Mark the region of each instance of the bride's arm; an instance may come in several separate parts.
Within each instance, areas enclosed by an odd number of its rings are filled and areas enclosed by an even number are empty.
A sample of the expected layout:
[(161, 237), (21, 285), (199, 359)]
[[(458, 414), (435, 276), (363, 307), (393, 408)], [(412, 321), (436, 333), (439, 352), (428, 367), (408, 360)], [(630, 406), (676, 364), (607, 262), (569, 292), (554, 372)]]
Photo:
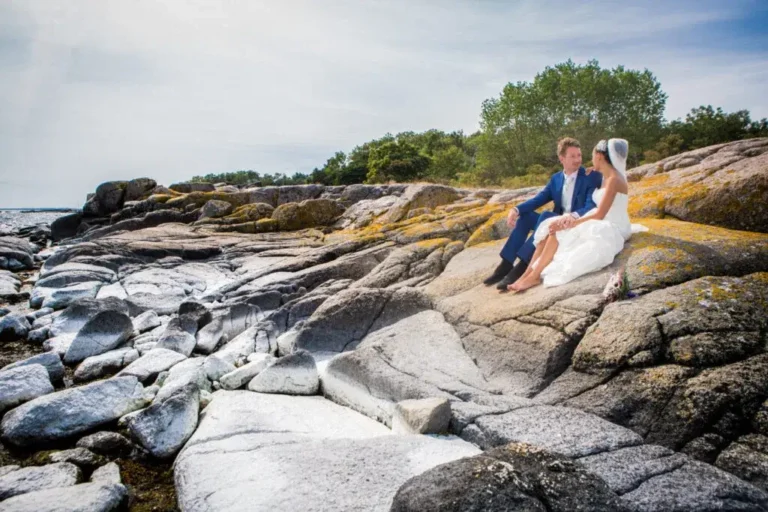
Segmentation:
[(601, 220), (605, 218), (613, 203), (618, 191), (617, 180), (613, 179), (603, 181), (605, 191), (601, 200), (596, 210), (592, 214), (584, 216), (577, 220), (573, 225), (575, 228), (575, 226), (590, 220)]

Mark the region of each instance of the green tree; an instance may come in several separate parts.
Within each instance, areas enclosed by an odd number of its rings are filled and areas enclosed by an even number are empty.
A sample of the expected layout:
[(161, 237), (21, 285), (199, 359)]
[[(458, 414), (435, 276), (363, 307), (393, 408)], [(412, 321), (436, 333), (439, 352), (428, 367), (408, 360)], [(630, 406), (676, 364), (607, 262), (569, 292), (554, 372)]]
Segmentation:
[(390, 181), (411, 181), (422, 177), (430, 163), (429, 158), (420, 154), (416, 146), (404, 140), (392, 140), (372, 148), (369, 155), (367, 183), (378, 183)]
[(548, 166), (556, 163), (555, 147), (558, 139), (565, 136), (575, 136), (588, 150), (601, 138), (612, 136), (626, 138), (631, 141), (630, 164), (638, 162), (644, 150), (651, 148), (663, 129), (663, 113), (667, 97), (657, 80), (650, 71), (627, 70), (621, 65), (612, 70), (600, 68), (599, 63), (593, 60), (582, 66), (570, 61), (552, 67), (548, 67), (531, 82), (519, 82), (505, 86), (500, 97), (487, 100), (482, 105), (481, 126), (485, 135), (478, 152), (478, 171), (493, 180), (504, 176), (524, 174), (526, 169), (536, 163)]

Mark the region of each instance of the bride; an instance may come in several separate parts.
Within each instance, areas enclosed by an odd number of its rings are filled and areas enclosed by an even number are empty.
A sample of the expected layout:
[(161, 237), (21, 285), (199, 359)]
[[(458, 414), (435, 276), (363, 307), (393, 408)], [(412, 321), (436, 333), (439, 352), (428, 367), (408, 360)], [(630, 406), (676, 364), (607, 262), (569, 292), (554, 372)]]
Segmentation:
[(628, 141), (621, 139), (600, 140), (593, 151), (592, 158), (594, 169), (603, 175), (603, 186), (592, 194), (594, 202), (598, 206), (573, 223), (570, 228), (565, 229), (552, 218), (540, 224), (534, 235), (535, 252), (530, 267), (516, 282), (508, 286), (509, 291), (520, 292), (543, 282), (545, 288), (565, 284), (585, 274), (599, 270), (611, 264), (633, 232), (628, 213), (628, 186), (626, 178), (626, 161), (628, 153)]

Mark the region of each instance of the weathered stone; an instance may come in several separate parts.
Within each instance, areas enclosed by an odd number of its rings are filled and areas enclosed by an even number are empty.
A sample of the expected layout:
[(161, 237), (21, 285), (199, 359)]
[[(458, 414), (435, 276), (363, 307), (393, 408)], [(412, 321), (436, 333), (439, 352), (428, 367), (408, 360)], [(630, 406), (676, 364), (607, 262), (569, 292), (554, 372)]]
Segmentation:
[(199, 402), (199, 390), (195, 384), (187, 384), (166, 398), (156, 401), (149, 407), (142, 410), (130, 419), (128, 425), (132, 435), (154, 456), (160, 458), (172, 457), (178, 451), (194, 432), (198, 422)]
[(69, 364), (79, 362), (89, 357), (99, 355), (111, 351), (127, 340), (133, 334), (133, 325), (130, 318), (125, 314), (114, 311), (103, 311), (98, 313), (81, 328), (68, 349), (64, 357), (64, 361)]
[(0, 425), (3, 440), (17, 446), (28, 446), (68, 438), (114, 420), (143, 406), (143, 388), (134, 377), (115, 378), (57, 392), (42, 396), (13, 409), (4, 416)]
[(275, 393), (301, 395), (308, 395), (317, 394), (319, 387), (319, 379), (316, 364), (309, 352), (301, 350), (292, 354), (282, 357), (262, 370), (248, 383), (248, 390), (264, 393)]
[(46, 394), (54, 392), (54, 389), (51, 383), (49, 373), (45, 367), (39, 364), (27, 365), (0, 372), (0, 415), (6, 410), (33, 399)]
[(120, 484), (122, 483), (119, 466), (114, 462), (110, 462), (93, 471), (90, 481), (93, 483), (106, 484)]
[(84, 447), (80, 447), (72, 449), (55, 452), (49, 455), (50, 462), (57, 463), (71, 463), (85, 469), (93, 469), (96, 467), (105, 463), (104, 459)]
[(124, 199), (125, 202), (132, 201), (136, 201), (145, 198), (157, 185), (154, 179), (147, 178), (138, 178), (130, 180), (127, 184)]
[(403, 434), (438, 434), (447, 432), (451, 419), (451, 411), (450, 402), (443, 398), (427, 398), (416, 400), (405, 400), (396, 404), (392, 421), (392, 429), (394, 433)]
[(618, 496), (600, 479), (563, 456), (549, 453), (539, 448), (521, 443), (513, 443), (481, 454), (440, 465), (407, 481), (398, 491), (393, 500), (391, 512), (422, 511), (509, 511), (513, 510), (565, 512), (576, 511), (627, 511)]
[(31, 327), (29, 322), (24, 315), (12, 313), (0, 318), (0, 341), (13, 341), (26, 338)]
[(181, 362), (173, 366), (169, 371), (156, 397), (157, 400), (162, 400), (174, 393), (177, 390), (191, 383), (201, 390), (210, 390), (210, 386), (204, 366), (205, 358), (201, 357), (194, 357)]
[(15, 368), (39, 364), (45, 367), (48, 372), (51, 382), (56, 383), (61, 382), (63, 379), (65, 370), (60, 358), (57, 353), (46, 352), (48, 353), (39, 354), (28, 358), (8, 365), (0, 369), (0, 378), (2, 378), (2, 372)]
[(244, 386), (252, 380), (258, 374), (276, 361), (276, 358), (268, 354), (252, 354), (252, 356), (259, 356), (254, 360), (252, 360), (246, 364), (220, 377), (220, 382), (223, 389), (230, 390), (238, 389)]
[(214, 354), (206, 358), (203, 367), (209, 380), (214, 381), (218, 381), (225, 375), (235, 370), (235, 366), (232, 364), (222, 359)]
[(107, 431), (99, 432), (83, 437), (77, 442), (76, 446), (84, 448), (103, 456), (127, 457), (132, 454), (135, 448), (133, 444), (125, 437), (119, 433)]
[(33, 492), (8, 499), (2, 503), (2, 512), (39, 512), (43, 510), (54, 512), (77, 511), (100, 512), (110, 512), (120, 510), (128, 504), (128, 491), (123, 485), (96, 483), (86, 483), (66, 487), (49, 489)]
[[(77, 466), (67, 463), (58, 463), (41, 466), (20, 468), (0, 478), (0, 501), (19, 495), (46, 489), (59, 488), (76, 485), (82, 476)], [(0, 510), (6, 510), (7, 501), (0, 505)]]
[(146, 311), (137, 316), (132, 320), (134, 331), (141, 333), (151, 330), (161, 325), (159, 317), (155, 311), (152, 310)]
[(201, 218), (219, 218), (228, 215), (232, 212), (233, 208), (232, 204), (228, 202), (216, 200), (209, 200), (201, 209)]
[(174, 365), (186, 360), (186, 356), (171, 350), (160, 348), (154, 348), (119, 372), (117, 376), (134, 376), (143, 382), (163, 371), (170, 369)]
[(88, 357), (79, 364), (74, 373), (73, 378), (74, 382), (83, 382), (98, 379), (118, 372), (139, 358), (139, 352), (135, 349), (128, 347), (114, 350), (96, 356)]
[(272, 215), (272, 219), (277, 221), (279, 229), (286, 231), (297, 230), (326, 225), (330, 225), (343, 213), (344, 209), (340, 204), (334, 201), (326, 199), (313, 199), (295, 203), (290, 203), (282, 204), (276, 208)]

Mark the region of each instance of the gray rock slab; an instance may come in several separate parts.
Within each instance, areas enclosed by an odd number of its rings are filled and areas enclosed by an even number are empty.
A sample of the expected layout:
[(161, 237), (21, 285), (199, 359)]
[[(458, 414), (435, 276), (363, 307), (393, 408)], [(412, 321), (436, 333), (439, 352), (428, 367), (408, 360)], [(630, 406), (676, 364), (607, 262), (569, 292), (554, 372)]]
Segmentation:
[(677, 454), (671, 450), (657, 445), (641, 445), (586, 457), (579, 459), (579, 462), (592, 472), (603, 478), (612, 490), (621, 495), (637, 488), (641, 484), (654, 476), (666, 473), (682, 466), (691, 459), (682, 454)]
[(66, 333), (76, 333), (90, 320), (98, 313), (104, 311), (115, 311), (128, 314), (128, 306), (124, 301), (114, 298), (102, 299), (104, 300), (86, 299), (82, 299), (75, 302), (68, 307), (57, 317), (53, 321), (50, 327), (52, 336), (57, 336)]
[(248, 384), (248, 390), (265, 393), (275, 393), (305, 395), (317, 394), (319, 387), (319, 377), (316, 364), (309, 352), (300, 350), (294, 353), (281, 358), (262, 370)]
[(95, 483), (87, 483), (61, 488), (49, 489), (30, 493), (8, 499), (0, 504), (1, 512), (69, 512), (109, 512), (120, 510), (128, 504), (128, 491), (123, 485)]
[(64, 439), (95, 428), (116, 419), (145, 405), (143, 398), (143, 388), (135, 377), (121, 377), (93, 383), (80, 387), (72, 388), (42, 396), (24, 404), (7, 413), (0, 424), (0, 434), (5, 441), (17, 446), (27, 446)]
[(206, 358), (202, 357), (195, 357), (183, 361), (173, 366), (169, 371), (156, 397), (157, 400), (162, 400), (168, 397), (179, 389), (191, 383), (201, 390), (210, 390), (210, 384), (204, 366)]
[[(81, 473), (77, 466), (67, 463), (58, 463), (42, 466), (36, 466), (21, 468), (0, 478), (0, 501), (22, 494), (45, 489), (73, 486), (81, 479)], [(0, 504), (0, 510), (4, 510), (4, 504)]]
[(54, 391), (53, 385), (51, 384), (49, 373), (45, 367), (39, 364), (34, 364), (19, 367), (0, 372), (0, 413), (5, 411), (18, 405)]
[[(443, 462), (478, 453), (477, 448), (456, 439), (450, 441), (422, 436), (393, 436), (386, 427), (364, 416), (319, 397), (262, 394), (245, 391), (217, 391), (197, 430), (177, 458), (174, 471), (180, 508), (185, 511), (220, 510), (387, 510), (399, 485), (412, 476)], [(295, 478), (287, 475), (303, 475), (298, 486)]]
[(161, 325), (160, 319), (158, 315), (155, 311), (147, 311), (142, 313), (136, 317), (132, 320), (133, 324), (134, 330), (140, 333), (145, 332)]
[(761, 511), (768, 510), (768, 496), (762, 491), (728, 473), (698, 461), (690, 461), (678, 469), (651, 478), (632, 491), (623, 495), (622, 499), (629, 509), (636, 512), (710, 512), (726, 510), (751, 511)]
[(118, 373), (118, 376), (135, 376), (142, 382), (158, 374), (187, 359), (184, 355), (168, 349), (154, 348), (129, 365)]
[(243, 387), (263, 370), (276, 361), (276, 358), (268, 354), (252, 354), (260, 357), (222, 376), (219, 380), (223, 389), (230, 390), (238, 389)]
[(98, 313), (81, 328), (70, 345), (64, 357), (64, 362), (69, 364), (79, 362), (89, 357), (105, 353), (116, 348), (130, 337), (133, 332), (133, 325), (130, 318), (125, 314), (115, 311), (104, 311)]
[(64, 450), (52, 453), (49, 457), (49, 460), (54, 463), (68, 462), (76, 465), (82, 468), (87, 468), (91, 469), (100, 465), (105, 464), (103, 458), (84, 447), (78, 447), (72, 449)]
[(93, 471), (90, 481), (93, 483), (110, 484), (120, 484), (122, 483), (119, 466), (114, 462), (110, 462), (100, 467)]
[(157, 458), (169, 458), (176, 454), (193, 433), (198, 423), (199, 403), (199, 390), (195, 384), (187, 384), (166, 398), (156, 401), (149, 407), (140, 411), (129, 420), (128, 426), (131, 433), (141, 444), (148, 451)]
[(0, 318), (0, 341), (13, 341), (26, 338), (31, 326), (25, 315), (17, 313), (12, 313)]
[(204, 363), (204, 369), (209, 380), (214, 381), (220, 380), (223, 376), (235, 370), (235, 366), (225, 361), (214, 354), (207, 357)]
[(110, 351), (105, 353), (87, 358), (79, 364), (74, 373), (73, 378), (74, 382), (83, 382), (92, 380), (116, 373), (139, 358), (139, 353), (136, 349), (127, 347)]
[(80, 439), (76, 444), (77, 447), (86, 448), (95, 453), (106, 456), (127, 457), (134, 451), (134, 445), (126, 437), (118, 433), (109, 431), (103, 431), (91, 434)]
[(241, 363), (248, 356), (254, 352), (256, 337), (258, 333), (258, 327), (254, 326), (246, 330), (227, 343), (216, 352), (216, 356), (229, 363), (235, 365)]
[(446, 398), (424, 398), (426, 399), (400, 401), (396, 406), (392, 422), (392, 429), (394, 433), (405, 434), (438, 434), (447, 433), (451, 419), (451, 404)]
[(566, 407), (534, 406), (519, 409), (500, 415), (482, 416), (462, 432), (462, 437), (477, 443), (484, 448), (497, 446), (513, 442), (520, 442), (529, 444), (570, 457), (582, 457), (642, 444), (643, 440), (639, 435), (626, 428), (613, 424), (594, 415)]
[(99, 281), (88, 281), (66, 286), (68, 287), (55, 289), (40, 287), (36, 287), (33, 291), (33, 295), (30, 300), (30, 305), (37, 296), (42, 298), (41, 307), (49, 307), (55, 310), (63, 309), (79, 299), (87, 298), (91, 299), (95, 298), (99, 290), (104, 284)]

